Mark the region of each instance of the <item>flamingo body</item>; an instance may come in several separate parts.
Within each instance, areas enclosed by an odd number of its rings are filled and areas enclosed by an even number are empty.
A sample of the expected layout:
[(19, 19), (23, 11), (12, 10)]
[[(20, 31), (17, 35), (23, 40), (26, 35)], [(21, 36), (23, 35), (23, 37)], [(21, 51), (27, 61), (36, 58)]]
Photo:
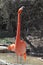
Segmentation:
[(25, 41), (21, 40), (17, 43), (19, 43), (17, 47), (16, 45), (16, 53), (21, 56), (26, 52), (26, 45)]
[(14, 44), (9, 45), (8, 48), (10, 50), (14, 52), (16, 52), (16, 54), (22, 56), (26, 51), (26, 45), (25, 41), (21, 40), (18, 42), (18, 45)]

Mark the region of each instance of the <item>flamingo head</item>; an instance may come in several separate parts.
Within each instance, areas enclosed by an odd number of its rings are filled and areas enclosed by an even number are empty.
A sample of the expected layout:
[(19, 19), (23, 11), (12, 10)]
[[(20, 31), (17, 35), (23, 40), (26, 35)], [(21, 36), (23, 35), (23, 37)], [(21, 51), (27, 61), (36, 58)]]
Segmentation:
[(10, 44), (12, 45), (9, 45), (7, 49), (11, 51), (15, 51), (15, 44)]
[(23, 5), (21, 8), (19, 8), (18, 12), (20, 15), (25, 7)]

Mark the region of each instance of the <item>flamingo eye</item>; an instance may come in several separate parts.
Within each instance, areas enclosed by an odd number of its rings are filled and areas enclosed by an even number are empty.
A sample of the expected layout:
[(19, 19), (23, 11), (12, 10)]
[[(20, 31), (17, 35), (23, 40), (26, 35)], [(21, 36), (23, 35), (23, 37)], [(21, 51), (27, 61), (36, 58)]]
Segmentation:
[(19, 10), (18, 13), (21, 14), (22, 12), (22, 10)]

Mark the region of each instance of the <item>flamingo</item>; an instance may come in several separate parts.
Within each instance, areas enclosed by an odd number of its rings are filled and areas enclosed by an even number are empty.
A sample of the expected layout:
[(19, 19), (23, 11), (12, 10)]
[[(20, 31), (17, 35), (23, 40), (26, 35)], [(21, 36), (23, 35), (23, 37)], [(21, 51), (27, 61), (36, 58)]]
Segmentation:
[(16, 39), (15, 43), (12, 43), (12, 44), (8, 46), (8, 50), (14, 51), (18, 56), (23, 56), (25, 61), (26, 59), (26, 42), (25, 41), (20, 39), (20, 26), (21, 18), (20, 17), (22, 12), (24, 8), (24, 7), (23, 5), (20, 9), (19, 7), (18, 13), (18, 17), (17, 30)]

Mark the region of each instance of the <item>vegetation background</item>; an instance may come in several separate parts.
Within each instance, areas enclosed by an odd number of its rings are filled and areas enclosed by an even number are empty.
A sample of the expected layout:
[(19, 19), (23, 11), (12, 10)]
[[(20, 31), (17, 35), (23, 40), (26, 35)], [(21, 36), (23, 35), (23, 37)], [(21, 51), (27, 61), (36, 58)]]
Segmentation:
[[(23, 12), (21, 16), (21, 38), (25, 40), (28, 38), (26, 37), (30, 38), (28, 37), (29, 35), (33, 45), (38, 46), (36, 45), (41, 46), (39, 45), (43, 46), (43, 0), (0, 0), (0, 38), (3, 37), (1, 38), (6, 37), (15, 37), (16, 36), (17, 24), (17, 17), (18, 13), (17, 15), (18, 10), (21, 6), (25, 6), (25, 10)], [(33, 44), (33, 42), (34, 42), (34, 43)]]

